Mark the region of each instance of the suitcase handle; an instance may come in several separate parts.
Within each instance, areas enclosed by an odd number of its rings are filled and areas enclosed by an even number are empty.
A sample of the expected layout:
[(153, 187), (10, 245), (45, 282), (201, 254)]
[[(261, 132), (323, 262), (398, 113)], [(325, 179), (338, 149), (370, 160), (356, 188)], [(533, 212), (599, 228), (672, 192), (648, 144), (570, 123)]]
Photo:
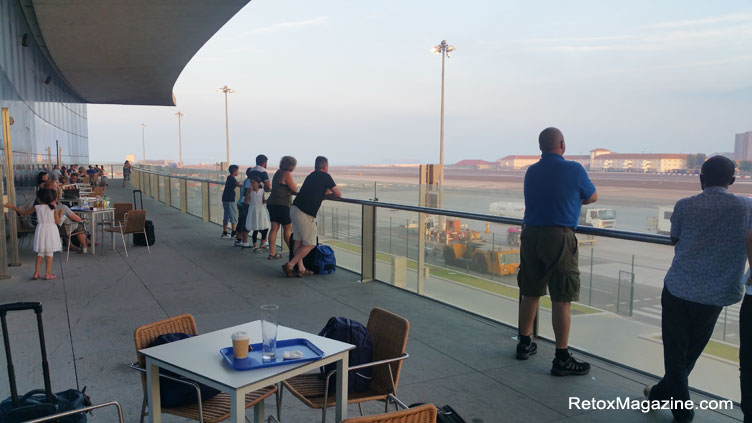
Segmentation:
[(42, 307), (41, 303), (37, 302), (17, 302), (8, 304), (0, 305), (0, 315), (5, 316), (8, 311), (12, 311), (33, 310), (39, 315), (42, 311)]
[(49, 367), (46, 354), (46, 349), (42, 318), (42, 305), (38, 302), (18, 302), (8, 304), (0, 305), (0, 324), (2, 327), (3, 338), (7, 364), (12, 403), (14, 408), (18, 407), (19, 403), (15, 374), (10, 346), (9, 335), (7, 324), (7, 311), (13, 311), (34, 310), (36, 315), (40, 344), (45, 392), (48, 402), (52, 403), (54, 400), (51, 387)]

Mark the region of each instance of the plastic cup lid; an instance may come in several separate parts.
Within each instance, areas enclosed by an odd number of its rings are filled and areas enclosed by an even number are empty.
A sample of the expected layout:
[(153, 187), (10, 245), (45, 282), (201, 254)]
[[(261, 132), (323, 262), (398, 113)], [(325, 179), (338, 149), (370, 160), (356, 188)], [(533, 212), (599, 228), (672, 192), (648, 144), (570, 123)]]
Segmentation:
[(249, 336), (247, 332), (243, 331), (237, 331), (239, 332), (234, 332), (231, 336), (233, 341), (238, 340), (244, 340), (249, 339)]

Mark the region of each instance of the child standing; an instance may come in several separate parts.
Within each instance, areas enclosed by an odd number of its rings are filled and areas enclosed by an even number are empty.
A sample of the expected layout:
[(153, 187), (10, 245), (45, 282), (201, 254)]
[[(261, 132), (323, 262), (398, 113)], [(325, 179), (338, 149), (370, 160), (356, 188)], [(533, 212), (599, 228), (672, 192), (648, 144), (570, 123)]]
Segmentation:
[(40, 278), (40, 272), (43, 258), (46, 262), (46, 271), (44, 279), (49, 280), (57, 279), (55, 274), (51, 274), (53, 258), (53, 254), (62, 250), (62, 244), (60, 238), (58, 227), (62, 220), (63, 209), (56, 210), (57, 191), (48, 189), (40, 189), (37, 193), (38, 204), (32, 208), (26, 209), (22, 209), (10, 204), (5, 204), (5, 207), (14, 210), (21, 215), (30, 214), (36, 211), (37, 217), (37, 224), (34, 237), (34, 250), (37, 254), (35, 269), (32, 279), (36, 280)]
[[(270, 227), (270, 220), (267, 209), (265, 206), (266, 201), (262, 184), (261, 179), (255, 176), (251, 178), (251, 189), (248, 213), (246, 224), (246, 228), (249, 232), (253, 231), (252, 239), (253, 243), (253, 252), (257, 252), (268, 251), (267, 240), (267, 234)], [(261, 236), (260, 244), (257, 243), (259, 232)]]

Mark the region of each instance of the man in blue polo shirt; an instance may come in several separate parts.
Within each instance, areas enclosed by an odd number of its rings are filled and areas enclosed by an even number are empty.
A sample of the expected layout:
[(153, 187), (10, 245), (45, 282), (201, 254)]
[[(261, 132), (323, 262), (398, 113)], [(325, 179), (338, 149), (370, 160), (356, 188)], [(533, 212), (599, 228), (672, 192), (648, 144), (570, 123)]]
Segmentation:
[(579, 276), (577, 240), (574, 233), (582, 205), (597, 202), (597, 193), (584, 168), (579, 163), (565, 160), (563, 156), (566, 148), (563, 135), (560, 130), (550, 127), (542, 131), (539, 136), (539, 146), (542, 153), (541, 160), (528, 168), (524, 181), (525, 210), (521, 238), (521, 262), (518, 277), (521, 299), (519, 310), (519, 340), (515, 357), (524, 361), (537, 352), (537, 346), (531, 339), (533, 324), (541, 295), (545, 295), (548, 288), (552, 303), (552, 321), (556, 342), (556, 351), (551, 373), (558, 376), (585, 375), (590, 371), (590, 364), (575, 359), (568, 351), (568, 339), (570, 328), (570, 302), (579, 300)]

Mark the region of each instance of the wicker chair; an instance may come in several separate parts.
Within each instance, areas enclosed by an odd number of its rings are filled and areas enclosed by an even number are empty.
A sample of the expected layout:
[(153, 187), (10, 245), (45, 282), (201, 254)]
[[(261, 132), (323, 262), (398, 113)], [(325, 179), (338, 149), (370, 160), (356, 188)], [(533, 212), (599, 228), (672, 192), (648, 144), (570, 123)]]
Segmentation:
[[(127, 258), (128, 256), (127, 247), (125, 239), (125, 234), (143, 233), (145, 237), (147, 236), (145, 227), (146, 219), (146, 210), (132, 210), (125, 214), (125, 221), (109, 228), (104, 228), (104, 231), (109, 232), (114, 235), (114, 233), (120, 233), (125, 251)], [(150, 248), (147, 241), (147, 249), (150, 255)]]
[[(225, 393), (221, 393), (210, 399), (204, 401), (200, 400), (200, 389), (198, 384), (183, 379), (179, 379), (164, 375), (159, 376), (190, 385), (196, 389), (199, 400), (196, 404), (188, 405), (172, 408), (162, 408), (162, 412), (205, 423), (214, 423), (228, 419), (231, 415), (231, 401), (229, 395)], [(184, 314), (138, 327), (134, 333), (134, 338), (136, 351), (146, 348), (159, 336), (171, 333), (184, 333), (192, 335), (199, 335), (193, 315)], [(138, 354), (138, 361), (130, 365), (130, 367), (141, 372), (141, 379), (144, 396), (142, 406), (140, 422), (143, 423), (147, 414), (146, 409), (148, 401), (146, 383), (146, 359), (142, 354)], [(260, 403), (273, 394), (278, 394), (277, 386), (269, 386), (263, 389), (246, 394), (246, 409), (256, 405)], [(279, 408), (281, 404), (277, 396), (277, 414), (279, 417)]]
[(431, 404), (425, 404), (414, 408), (390, 413), (369, 416), (352, 418), (344, 420), (343, 423), (435, 423), (437, 418), (437, 410), (435, 406)]
[(125, 215), (133, 209), (133, 203), (114, 203), (114, 215), (112, 220), (108, 219), (105, 219), (98, 223), (104, 228), (107, 227), (116, 228), (118, 224), (123, 224), (125, 221)]
[[(385, 401), (385, 412), (389, 407), (391, 396), (396, 394), (403, 360), (410, 356), (405, 352), (409, 329), (409, 322), (400, 316), (379, 308), (373, 308), (370, 314), (367, 326), (368, 331), (373, 341), (373, 362), (349, 367), (349, 370), (354, 370), (373, 367), (373, 378), (367, 391), (360, 393), (352, 393), (348, 395), (348, 404), (357, 403), (362, 414), (361, 403), (369, 401)], [(322, 409), (322, 423), (326, 422), (327, 407), (336, 406), (336, 395), (331, 395), (328, 388), (330, 378), (336, 373), (332, 370), (323, 381), (320, 373), (308, 373), (294, 377), (283, 382), (283, 386), (310, 408)], [(280, 402), (282, 396), (280, 391)]]

